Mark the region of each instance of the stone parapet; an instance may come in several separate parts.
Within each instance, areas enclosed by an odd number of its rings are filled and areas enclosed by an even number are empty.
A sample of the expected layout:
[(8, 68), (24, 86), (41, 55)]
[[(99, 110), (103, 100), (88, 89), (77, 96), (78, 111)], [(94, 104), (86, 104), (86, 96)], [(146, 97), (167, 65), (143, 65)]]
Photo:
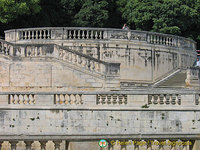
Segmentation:
[(17, 29), (9, 30), (5, 31), (5, 40), (11, 42), (25, 41), (32, 40), (30, 41), (39, 40), (72, 40), (131, 40), (146, 41), (147, 43), (154, 44), (170, 46), (175, 47), (179, 47), (182, 49), (196, 50), (196, 44), (197, 43), (192, 40), (177, 36), (166, 34), (142, 31), (128, 30), (117, 29), (107, 28), (93, 28), (73, 27), (47, 27), (43, 28), (31, 28)]
[(79, 109), (83, 110), (86, 109), (99, 110), (104, 109), (108, 110), (113, 109), (128, 110), (132, 109), (141, 110), (184, 110), (184, 109), (188, 110), (199, 109), (200, 105), (200, 95), (199, 91), (191, 90), (172, 90), (158, 89), (153, 91), (147, 88), (145, 89), (138, 89), (135, 91), (118, 91), (102, 92), (98, 91), (92, 92), (81, 91), (65, 92), (1, 92), (0, 95), (1, 104), (0, 109), (5, 108), (31, 109), (75, 109)]

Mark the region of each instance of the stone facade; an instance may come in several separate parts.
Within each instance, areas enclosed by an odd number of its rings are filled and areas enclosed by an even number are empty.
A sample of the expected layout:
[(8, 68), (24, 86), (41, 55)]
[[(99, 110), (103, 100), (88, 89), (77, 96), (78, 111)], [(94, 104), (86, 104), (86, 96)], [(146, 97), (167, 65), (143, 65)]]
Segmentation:
[[(0, 126), (0, 143), (1, 149), (44, 149), (93, 150), (93, 149), (102, 150), (199, 150), (200, 118), (199, 68), (189, 68), (193, 63), (196, 57), (196, 49), (195, 42), (191, 40), (176, 36), (156, 33), (139, 31), (112, 29), (86, 28), (33, 28), (29, 29), (18, 29), (5, 31), (5, 41), (0, 39)], [(185, 74), (184, 87), (169, 88), (161, 88), (157, 83), (164, 79), (165, 82), (181, 71)], [(108, 146), (101, 149), (97, 142), (101, 139), (106, 139), (108, 142)]]

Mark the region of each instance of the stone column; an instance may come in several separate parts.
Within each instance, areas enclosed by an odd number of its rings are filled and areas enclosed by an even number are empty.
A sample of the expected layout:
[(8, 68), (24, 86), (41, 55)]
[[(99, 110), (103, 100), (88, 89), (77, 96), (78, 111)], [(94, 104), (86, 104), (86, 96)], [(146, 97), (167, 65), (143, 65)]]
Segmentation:
[(60, 140), (56, 140), (58, 141), (53, 141), (55, 145), (55, 150), (60, 150), (60, 143), (63, 141)]
[(121, 150), (120, 140), (119, 142), (117, 139), (115, 145), (113, 145), (113, 150)]
[(18, 141), (10, 141), (11, 146), (11, 150), (16, 150)]
[(134, 143), (135, 145), (134, 141), (130, 140), (128, 142), (127, 140), (126, 149), (129, 150), (135, 150), (135, 146)]
[(32, 141), (24, 141), (26, 145), (26, 150), (31, 150), (31, 147)]
[(39, 141), (41, 145), (41, 150), (45, 150), (45, 148), (47, 141)]

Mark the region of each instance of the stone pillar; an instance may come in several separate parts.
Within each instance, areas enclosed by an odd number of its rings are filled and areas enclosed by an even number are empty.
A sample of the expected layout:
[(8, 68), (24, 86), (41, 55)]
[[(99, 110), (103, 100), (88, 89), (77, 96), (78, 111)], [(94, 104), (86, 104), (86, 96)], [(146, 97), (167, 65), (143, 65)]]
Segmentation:
[(45, 150), (45, 148), (47, 141), (40, 141), (41, 146), (41, 150)]
[(194, 145), (192, 150), (200, 150), (200, 140), (195, 140)]
[(113, 150), (121, 150), (121, 148), (120, 141), (116, 140), (115, 145), (113, 145)]
[(134, 142), (132, 140), (128, 140), (130, 141), (127, 141), (126, 150), (135, 150)]
[(11, 150), (16, 150), (18, 141), (10, 141), (11, 146)]
[(55, 150), (60, 150), (60, 143), (63, 141), (59, 140), (57, 141), (53, 141), (55, 145)]
[(26, 145), (26, 150), (31, 150), (31, 147), (32, 141), (24, 141)]

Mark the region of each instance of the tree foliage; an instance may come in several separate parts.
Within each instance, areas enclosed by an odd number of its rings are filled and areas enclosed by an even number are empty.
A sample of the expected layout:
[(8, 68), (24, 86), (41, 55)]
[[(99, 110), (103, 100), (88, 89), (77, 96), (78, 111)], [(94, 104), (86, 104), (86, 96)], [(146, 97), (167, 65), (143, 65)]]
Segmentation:
[(18, 16), (23, 15), (31, 15), (39, 12), (40, 11), (39, 0), (0, 0), (0, 22), (3, 23), (7, 23), (17, 18)]
[(43, 26), (72, 26), (105, 27), (109, 27), (122, 28), (123, 23), (127, 23), (131, 29), (151, 31), (178, 35), (191, 38), (195, 40), (200, 44), (200, 0), (0, 0), (0, 29), (1, 34), (5, 29), (12, 28), (34, 27)]

